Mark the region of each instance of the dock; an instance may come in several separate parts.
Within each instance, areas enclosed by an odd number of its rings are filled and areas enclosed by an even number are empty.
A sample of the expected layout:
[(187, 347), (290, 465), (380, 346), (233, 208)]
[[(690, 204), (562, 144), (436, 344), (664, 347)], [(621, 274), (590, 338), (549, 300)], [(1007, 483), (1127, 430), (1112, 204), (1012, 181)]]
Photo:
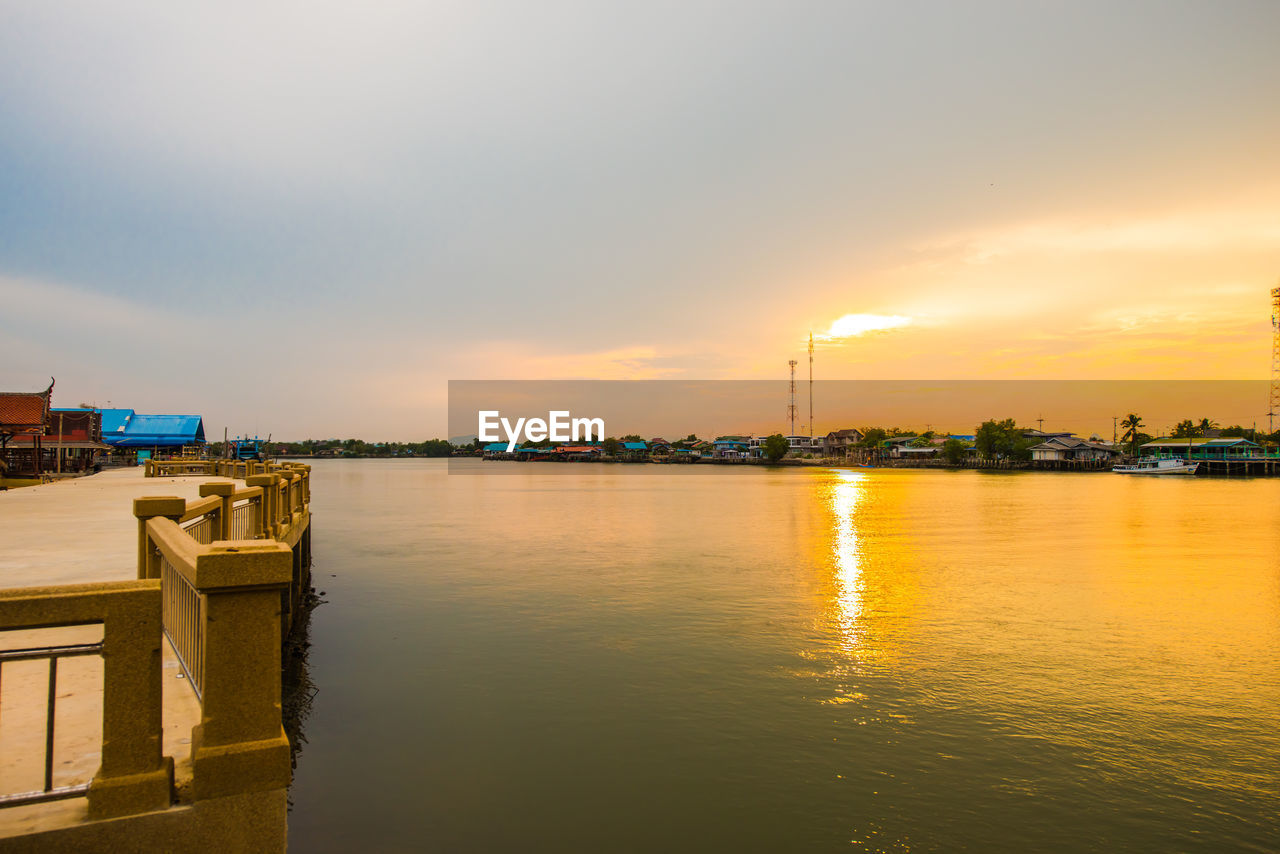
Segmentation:
[(280, 647), (310, 588), (310, 471), (308, 466), (218, 461), (185, 461), (122, 469), (0, 493), (0, 802), (0, 852), (124, 850), (285, 850), (290, 747), (281, 725)]

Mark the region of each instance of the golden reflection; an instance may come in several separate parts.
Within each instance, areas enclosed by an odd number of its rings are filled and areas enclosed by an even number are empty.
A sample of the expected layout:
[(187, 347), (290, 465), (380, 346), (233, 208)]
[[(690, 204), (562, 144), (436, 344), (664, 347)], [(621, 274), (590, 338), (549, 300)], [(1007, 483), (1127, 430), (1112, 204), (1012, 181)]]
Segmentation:
[(866, 493), (868, 476), (864, 473), (852, 471), (838, 471), (831, 487), (829, 502), (833, 520), (834, 534), (832, 544), (835, 573), (835, 618), (840, 635), (841, 647), (847, 652), (853, 652), (861, 645), (863, 638), (863, 614), (865, 594), (865, 582), (863, 569), (863, 550), (856, 515)]

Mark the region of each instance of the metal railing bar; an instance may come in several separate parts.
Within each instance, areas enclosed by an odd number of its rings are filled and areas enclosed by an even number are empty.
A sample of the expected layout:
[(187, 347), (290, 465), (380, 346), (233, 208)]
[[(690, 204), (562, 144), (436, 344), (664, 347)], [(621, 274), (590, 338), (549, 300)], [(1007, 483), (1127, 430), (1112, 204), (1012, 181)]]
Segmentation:
[(0, 795), (0, 807), (12, 807), (47, 801), (60, 800), (83, 796), (87, 793), (90, 787), (89, 783), (56, 788), (41, 792), (33, 792), (5, 795)]
[(88, 644), (6, 650), (0, 650), (0, 662), (27, 660), (42, 658), (61, 658), (87, 655), (100, 654), (103, 648), (102, 642)]
[(51, 656), (49, 662), (46, 731), (45, 764), (45, 774), (44, 791), (49, 793), (53, 788), (53, 763), (57, 668), (58, 656)]

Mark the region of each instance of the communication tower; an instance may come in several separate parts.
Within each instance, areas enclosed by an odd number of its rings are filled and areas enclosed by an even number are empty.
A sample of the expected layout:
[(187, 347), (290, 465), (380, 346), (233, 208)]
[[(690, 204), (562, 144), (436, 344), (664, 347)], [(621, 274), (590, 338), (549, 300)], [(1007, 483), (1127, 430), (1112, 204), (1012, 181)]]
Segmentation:
[(1269, 402), (1268, 415), (1268, 433), (1274, 433), (1274, 418), (1280, 408), (1280, 287), (1275, 287), (1271, 291), (1273, 336)]
[(795, 435), (795, 422), (797, 414), (796, 401), (795, 368), (798, 363), (796, 360), (789, 360), (790, 374), (789, 399), (789, 403), (787, 416), (790, 423), (790, 431), (789, 435)]
[(813, 403), (813, 364), (814, 348), (812, 332), (810, 332), (808, 345), (809, 367), (809, 435), (811, 441), (814, 434)]

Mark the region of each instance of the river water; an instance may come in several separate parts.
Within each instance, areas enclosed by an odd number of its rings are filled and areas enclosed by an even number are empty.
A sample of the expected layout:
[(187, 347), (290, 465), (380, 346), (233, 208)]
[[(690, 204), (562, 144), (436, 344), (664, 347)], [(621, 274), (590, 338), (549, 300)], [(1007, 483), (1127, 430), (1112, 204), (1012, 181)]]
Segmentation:
[(1116, 475), (860, 469), (841, 470), (474, 463), (477, 474), (449, 474), (444, 461), (316, 461), (313, 471), (315, 581), (327, 601), (312, 616), (309, 675), (317, 688), (291, 793), (290, 846), (295, 851), (532, 851), (1276, 850), (1280, 843), (1280, 480), (1144, 479)]

